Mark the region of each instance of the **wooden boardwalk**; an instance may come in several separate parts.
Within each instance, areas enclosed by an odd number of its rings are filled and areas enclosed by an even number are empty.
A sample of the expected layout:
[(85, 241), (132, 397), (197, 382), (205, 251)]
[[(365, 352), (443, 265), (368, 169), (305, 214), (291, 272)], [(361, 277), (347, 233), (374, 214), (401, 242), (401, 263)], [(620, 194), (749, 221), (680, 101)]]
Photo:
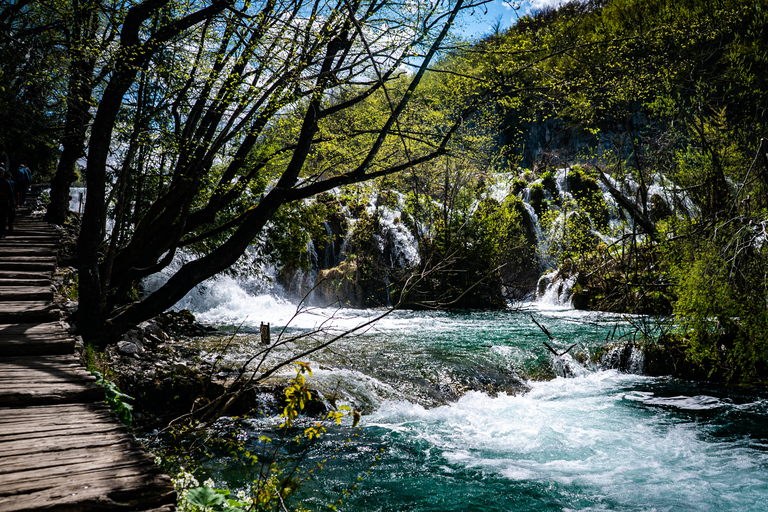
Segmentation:
[(104, 403), (104, 390), (83, 367), (74, 353), (74, 341), (60, 322), (60, 313), (53, 303), (52, 275), (55, 270), (59, 237), (55, 230), (43, 222), (22, 214), (17, 216), (15, 232), (0, 241), (0, 512), (21, 511), (174, 511), (175, 495), (169, 478), (158, 469)]

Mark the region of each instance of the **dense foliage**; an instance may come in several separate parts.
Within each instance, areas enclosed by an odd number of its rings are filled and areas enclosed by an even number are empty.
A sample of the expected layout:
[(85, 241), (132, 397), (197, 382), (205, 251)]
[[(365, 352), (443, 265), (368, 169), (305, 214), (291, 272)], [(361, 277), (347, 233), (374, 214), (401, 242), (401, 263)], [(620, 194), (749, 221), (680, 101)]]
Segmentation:
[[(595, 307), (642, 312), (665, 312), (670, 304), (681, 326), (677, 337), (687, 345), (690, 357), (717, 377), (743, 380), (767, 378), (768, 364), (768, 288), (765, 238), (768, 221), (768, 163), (765, 141), (768, 117), (765, 100), (768, 89), (768, 48), (765, 43), (768, 26), (767, 2), (715, 1), (616, 0), (596, 3), (574, 2), (524, 18), (504, 35), (485, 42), (484, 50), (492, 54), (489, 74), (502, 78), (510, 69), (499, 55), (516, 55), (514, 69), (519, 69), (521, 57), (530, 65), (524, 78), (531, 92), (510, 106), (505, 134), (510, 145), (517, 146), (522, 161), (542, 169), (581, 161), (605, 169), (617, 185), (626, 184), (632, 206), (624, 211), (631, 216), (631, 236), (610, 247), (584, 251), (574, 264), (581, 271), (577, 292)], [(674, 199), (665, 202), (661, 190)]]
[[(768, 219), (767, 97), (768, 93), (768, 5), (765, 0), (579, 0), (523, 16), (513, 27), (465, 47), (449, 39), (446, 24), (471, 4), (448, 2), (436, 4), (336, 2), (306, 3), (46, 0), (4, 3), (0, 15), (4, 38), (0, 43), (0, 140), (6, 161), (27, 156), (41, 174), (55, 174), (48, 219), (64, 222), (68, 187), (78, 174), (87, 179), (88, 199), (80, 240), (80, 328), (88, 338), (116, 335), (132, 323), (169, 307), (195, 284), (230, 267), (248, 250), (249, 264), (277, 263), (285, 281), (313, 268), (330, 284), (323, 293), (328, 302), (345, 296), (360, 305), (394, 304), (404, 286), (412, 292), (406, 302), (429, 307), (499, 307), (533, 289), (538, 272), (549, 265), (575, 277), (574, 302), (581, 307), (645, 313), (674, 313), (679, 321), (678, 341), (714, 376), (744, 380), (765, 378), (768, 370), (768, 266), (765, 242)], [(140, 279), (170, 265), (174, 255), (183, 250), (195, 254), (154, 294), (132, 303)], [(389, 249), (397, 236), (412, 236), (419, 255), (405, 258)]]

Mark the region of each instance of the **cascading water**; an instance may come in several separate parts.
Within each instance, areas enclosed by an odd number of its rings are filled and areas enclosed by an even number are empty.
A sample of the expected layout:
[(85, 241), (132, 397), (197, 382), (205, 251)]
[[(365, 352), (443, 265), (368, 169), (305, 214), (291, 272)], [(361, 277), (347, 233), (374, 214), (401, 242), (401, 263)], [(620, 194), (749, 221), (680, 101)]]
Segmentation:
[[(396, 311), (356, 334), (306, 358), (314, 371), (309, 386), (365, 413), (360, 432), (345, 426), (331, 428), (308, 452), (306, 466), (324, 465), (294, 496), (309, 508), (320, 509), (333, 502), (367, 470), (370, 474), (344, 502), (347, 511), (464, 511), (468, 510), (547, 511), (762, 511), (768, 496), (768, 394), (763, 390), (734, 390), (642, 375), (642, 351), (631, 343), (617, 343), (606, 351), (607, 337), (618, 339), (633, 327), (619, 316), (575, 311), (568, 307), (573, 279), (554, 280), (550, 271), (537, 302), (526, 304), (527, 311)], [(237, 365), (258, 350), (258, 323), (270, 322), (275, 333), (288, 325), (287, 336), (324, 328), (314, 339), (301, 339), (276, 349), (266, 364), (281, 360), (337, 333), (365, 323), (384, 311), (335, 308), (297, 308), (276, 284), (262, 289), (233, 278), (220, 276), (186, 297), (178, 306), (190, 308), (202, 322), (241, 327), (224, 362)], [(419, 250), (393, 208), (379, 207), (381, 242), (391, 246), (391, 265), (413, 265)], [(205, 471), (220, 487), (247, 488), (248, 479), (239, 465), (228, 465), (225, 458), (206, 462)], [(240, 439), (256, 454), (260, 435), (273, 436), (270, 420), (256, 418), (241, 424)], [(531, 313), (551, 332), (551, 340), (530, 320)], [(547, 341), (559, 355), (552, 354), (542, 343)], [(277, 378), (290, 377), (290, 368)], [(372, 467), (376, 453), (382, 458)]]
[[(309, 385), (365, 412), (358, 436), (341, 448), (354, 431), (344, 426), (330, 430), (307, 454), (307, 467), (322, 461), (324, 469), (296, 495), (306, 507), (319, 508), (332, 502), (366, 470), (372, 472), (344, 502), (347, 510), (358, 511), (570, 510), (641, 511), (672, 510), (719, 511), (759, 511), (768, 495), (768, 394), (760, 391), (739, 391), (620, 372), (580, 363), (598, 352), (608, 332), (629, 327), (618, 317), (566, 310), (538, 308), (531, 310), (555, 337), (549, 342), (560, 351), (577, 344), (568, 354), (555, 358), (541, 343), (547, 339), (524, 312), (394, 312), (365, 334), (335, 345), (332, 352), (315, 353), (308, 361), (316, 371)], [(219, 462), (206, 465), (209, 474), (219, 486), (237, 486), (242, 478), (236, 467), (224, 468)], [(244, 439), (257, 438), (269, 424), (258, 419), (242, 427)], [(339, 313), (339, 324), (346, 327), (354, 320), (344, 311)], [(381, 458), (372, 469), (373, 457), (381, 450)], [(536, 376), (551, 371), (548, 381)], [(247, 341), (238, 348), (247, 354)]]

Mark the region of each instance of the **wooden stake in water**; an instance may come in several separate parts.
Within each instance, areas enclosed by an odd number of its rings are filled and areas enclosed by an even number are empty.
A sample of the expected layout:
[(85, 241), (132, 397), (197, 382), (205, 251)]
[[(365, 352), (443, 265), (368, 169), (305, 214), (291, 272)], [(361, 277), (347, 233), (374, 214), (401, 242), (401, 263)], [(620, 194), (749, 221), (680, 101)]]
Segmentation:
[(269, 345), (271, 343), (270, 336), (270, 323), (264, 324), (262, 321), (260, 327), (261, 340), (261, 344), (265, 345)]

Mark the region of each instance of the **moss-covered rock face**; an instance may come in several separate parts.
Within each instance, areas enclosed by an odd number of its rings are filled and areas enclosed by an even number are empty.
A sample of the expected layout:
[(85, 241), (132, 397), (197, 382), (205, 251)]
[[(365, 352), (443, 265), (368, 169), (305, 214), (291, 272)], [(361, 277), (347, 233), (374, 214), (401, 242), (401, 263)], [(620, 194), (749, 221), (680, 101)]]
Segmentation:
[(650, 198), (651, 207), (650, 210), (649, 215), (652, 221), (656, 222), (667, 219), (673, 215), (672, 210), (664, 199), (659, 194), (653, 194)]
[(540, 179), (543, 187), (550, 195), (555, 203), (560, 204), (561, 199), (555, 176), (552, 170), (548, 170), (542, 174)]
[(356, 308), (363, 307), (363, 297), (365, 292), (359, 285), (357, 260), (353, 258), (345, 261), (333, 268), (319, 271), (316, 281), (313, 300), (324, 305), (337, 305)]
[(349, 224), (347, 216), (344, 212), (344, 206), (342, 201), (331, 194), (325, 193), (316, 200), (323, 205), (325, 210), (324, 231), (313, 240), (317, 255), (317, 265), (319, 269), (327, 269), (337, 265), (341, 258), (343, 243), (348, 234)]
[(513, 195), (518, 195), (528, 186), (528, 182), (526, 180), (519, 178), (513, 180), (512, 184), (512, 188), (511, 190)]
[(593, 356), (594, 360), (604, 367), (626, 372), (639, 373), (651, 376), (670, 376), (682, 379), (698, 381), (736, 382), (744, 384), (765, 385), (768, 374), (764, 371), (748, 375), (734, 374), (733, 367), (728, 361), (732, 350), (722, 342), (723, 333), (713, 333), (707, 341), (712, 346), (705, 357), (701, 357), (701, 353), (690, 349), (694, 343), (686, 333), (673, 332), (664, 334), (657, 339), (622, 343), (614, 343), (607, 345)]
[(595, 229), (602, 231), (608, 226), (609, 218), (609, 212), (602, 192), (596, 179), (581, 168), (576, 167), (567, 173), (566, 180), (567, 189), (576, 201), (579, 207), (589, 215)]
[(584, 253), (578, 258), (574, 258), (560, 268), (558, 275), (564, 278), (577, 276), (572, 291), (572, 305), (577, 309), (623, 313), (657, 315), (668, 315), (672, 313), (672, 305), (675, 299), (670, 282), (660, 279), (660, 273), (663, 269), (658, 259), (657, 248), (636, 247), (631, 251), (614, 247), (610, 249), (603, 243), (598, 243), (595, 247)]
[(544, 187), (541, 183), (532, 183), (529, 188), (529, 203), (533, 208), (537, 215), (540, 217), (547, 211), (546, 194)]

